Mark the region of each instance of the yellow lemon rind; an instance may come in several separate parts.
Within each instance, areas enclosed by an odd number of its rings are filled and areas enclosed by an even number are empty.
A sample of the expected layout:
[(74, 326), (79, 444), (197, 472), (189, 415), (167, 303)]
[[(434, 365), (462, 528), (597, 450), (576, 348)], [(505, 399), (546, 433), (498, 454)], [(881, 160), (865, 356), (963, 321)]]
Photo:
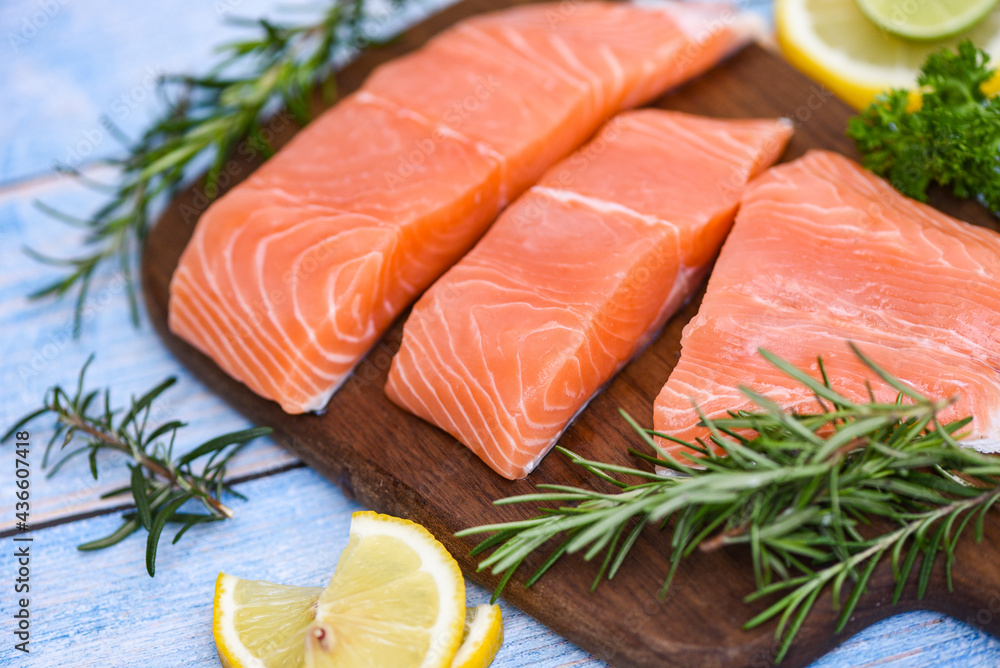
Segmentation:
[(262, 662), (255, 657), (249, 656), (240, 657), (225, 633), (227, 615), (232, 613), (235, 608), (235, 603), (233, 599), (234, 587), (239, 578), (220, 572), (216, 581), (213, 615), (213, 635), (218, 655), (223, 668), (265, 668)]
[[(855, 109), (860, 110), (865, 108), (880, 94), (887, 91), (892, 85), (880, 85), (854, 80), (824, 63), (819, 57), (808, 50), (807, 43), (808, 38), (792, 25), (790, 17), (793, 0), (777, 0), (775, 8), (776, 39), (783, 55), (792, 65), (812, 79), (820, 83)], [(982, 87), (987, 95), (993, 95), (1000, 91), (1000, 71)], [(911, 111), (920, 107), (920, 93), (912, 89), (909, 94), (909, 107)], [(995, 57), (991, 64), (995, 67), (1000, 64)]]
[(482, 604), (470, 612), (471, 619), (469, 625), (468, 631), (451, 664), (451, 668), (486, 668), (491, 664), (503, 643), (504, 635), (501, 610), (498, 605)]

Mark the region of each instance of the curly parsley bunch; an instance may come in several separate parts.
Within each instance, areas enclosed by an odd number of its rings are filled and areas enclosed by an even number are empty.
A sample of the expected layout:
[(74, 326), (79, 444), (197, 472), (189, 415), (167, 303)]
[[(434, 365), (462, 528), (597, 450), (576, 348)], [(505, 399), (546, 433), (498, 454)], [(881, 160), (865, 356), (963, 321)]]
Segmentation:
[(994, 212), (1000, 214), (1000, 97), (988, 98), (982, 87), (996, 72), (988, 67), (989, 54), (964, 40), (955, 53), (946, 49), (929, 56), (918, 78), (922, 100), (918, 111), (908, 112), (909, 92), (896, 88), (880, 96), (866, 109), (850, 121), (847, 135), (855, 140), (865, 167), (886, 178), (902, 193), (925, 202), (928, 185), (935, 183), (951, 188), (960, 198), (976, 197)]

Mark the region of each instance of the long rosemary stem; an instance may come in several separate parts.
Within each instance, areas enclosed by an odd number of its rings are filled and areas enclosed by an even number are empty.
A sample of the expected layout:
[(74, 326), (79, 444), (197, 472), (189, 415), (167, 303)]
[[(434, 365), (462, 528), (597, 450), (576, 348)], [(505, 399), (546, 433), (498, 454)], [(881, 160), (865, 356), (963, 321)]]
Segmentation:
[[(100, 549), (116, 544), (141, 528), (147, 529), (146, 567), (151, 577), (155, 572), (155, 562), (160, 535), (167, 523), (178, 523), (183, 525), (174, 536), (174, 543), (194, 525), (233, 518), (233, 510), (221, 501), (224, 492), (242, 498), (229, 484), (226, 477), (228, 462), (250, 441), (271, 432), (271, 428), (254, 428), (217, 436), (176, 457), (172, 455), (175, 438), (185, 423), (175, 419), (153, 427), (148, 423), (154, 404), (161, 394), (175, 382), (173, 378), (165, 380), (141, 396), (132, 398), (129, 409), (123, 412), (111, 409), (109, 389), (86, 391), (84, 387), (85, 375), (92, 357), (80, 372), (73, 395), (59, 386), (50, 388), (41, 407), (18, 421), (0, 440), (6, 440), (38, 417), (49, 415), (56, 417), (56, 425), (43, 457), (42, 466), (46, 466), (56, 443), (61, 443), (60, 451), (79, 438), (85, 443), (64, 454), (49, 472), (50, 477), (68, 460), (87, 454), (93, 479), (98, 479), (98, 454), (102, 451), (120, 453), (130, 459), (130, 484), (105, 495), (110, 496), (130, 491), (135, 503), (135, 511), (125, 513), (122, 526), (110, 535), (78, 546), (82, 550)], [(207, 513), (182, 512), (181, 507), (190, 500), (197, 500), (205, 506)], [(202, 458), (206, 461), (196, 472), (191, 465)], [(103, 394), (103, 402), (94, 401)]]
[(214, 497), (211, 492), (202, 485), (183, 476), (145, 455), (140, 449), (132, 447), (112, 433), (98, 429), (77, 415), (57, 411), (56, 407), (47, 404), (47, 409), (58, 414), (58, 420), (73, 429), (83, 432), (112, 449), (132, 457), (136, 463), (177, 488), (192, 492), (213, 511), (224, 518), (231, 519), (234, 515), (233, 510)]

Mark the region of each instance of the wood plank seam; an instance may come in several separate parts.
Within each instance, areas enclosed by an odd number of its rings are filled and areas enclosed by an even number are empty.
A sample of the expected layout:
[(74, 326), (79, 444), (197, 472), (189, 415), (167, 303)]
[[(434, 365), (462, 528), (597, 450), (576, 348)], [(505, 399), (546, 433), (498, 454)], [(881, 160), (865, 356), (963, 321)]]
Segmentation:
[[(132, 510), (136, 507), (134, 503), (125, 503), (115, 502), (116, 499), (125, 498), (125, 494), (107, 499), (111, 505), (91, 511), (69, 514), (38, 522), (32, 522), (31, 531), (37, 531), (74, 522)], [(235, 485), (284, 473), (290, 471), (307, 467), (303, 461), (297, 461), (276, 468), (233, 477), (225, 482), (230, 485)], [(0, 539), (20, 534), (16, 528), (11, 528), (12, 524), (8, 523), (6, 527), (0, 530)]]

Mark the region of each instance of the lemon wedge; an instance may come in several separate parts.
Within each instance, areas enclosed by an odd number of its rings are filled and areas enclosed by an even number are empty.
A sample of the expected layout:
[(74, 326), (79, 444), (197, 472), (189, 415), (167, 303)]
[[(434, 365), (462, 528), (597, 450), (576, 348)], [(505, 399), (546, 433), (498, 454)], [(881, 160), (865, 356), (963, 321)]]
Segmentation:
[(304, 631), (314, 619), (322, 587), (301, 587), (246, 580), (220, 572), (216, 582), (213, 624), (213, 633), (221, 664), (227, 668), (299, 668), (304, 664)]
[[(1000, 9), (994, 9), (971, 29), (948, 39), (931, 42), (915, 42), (898, 37), (881, 28), (870, 20), (853, 0), (777, 0), (775, 11), (778, 41), (784, 55), (795, 66), (856, 108), (864, 108), (881, 92), (890, 88), (915, 89), (917, 74), (929, 54), (945, 47), (953, 48), (961, 40), (968, 39), (991, 55), (994, 64), (1000, 60)], [(985, 87), (988, 95), (1000, 90), (1000, 77), (994, 77)], [(917, 104), (918, 96), (913, 95), (913, 103)]]
[(503, 628), (501, 611), (498, 605), (483, 604), (467, 609), (466, 614), (463, 641), (451, 664), (451, 668), (486, 668), (491, 664), (503, 642)]
[(329, 667), (392, 666), (396, 668), (449, 668), (461, 642), (466, 611), (464, 580), (456, 562), (442, 545), (423, 527), (410, 521), (366, 511), (353, 514), (349, 542), (341, 555), (333, 579), (320, 596), (315, 619), (305, 631), (305, 666), (314, 668)]
[(362, 666), (391, 666), (395, 668), (473, 668), (489, 666), (502, 642), (503, 632), (499, 606), (482, 605), (466, 611), (464, 579), (455, 560), (427, 530), (413, 522), (369, 511), (353, 514), (349, 542), (339, 558), (335, 574), (327, 587), (298, 587), (241, 579), (221, 572), (216, 582), (213, 633), (221, 662), (227, 668), (352, 668)]

